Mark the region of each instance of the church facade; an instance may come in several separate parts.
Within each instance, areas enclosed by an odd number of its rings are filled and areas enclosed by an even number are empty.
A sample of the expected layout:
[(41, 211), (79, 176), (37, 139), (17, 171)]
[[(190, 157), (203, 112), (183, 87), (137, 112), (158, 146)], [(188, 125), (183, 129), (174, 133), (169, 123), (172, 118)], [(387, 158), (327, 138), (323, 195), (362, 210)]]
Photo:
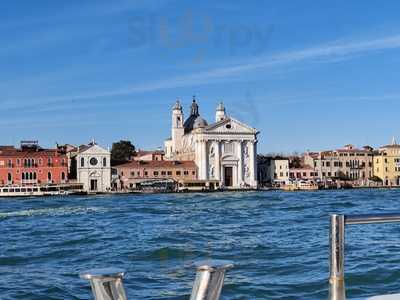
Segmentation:
[(190, 160), (194, 161), (198, 169), (198, 180), (217, 180), (225, 188), (257, 188), (257, 137), (259, 133), (256, 129), (249, 126), (241, 122), (226, 114), (226, 110), (222, 102), (217, 106), (215, 116), (215, 121), (210, 124), (200, 116), (199, 107), (194, 98), (189, 116), (185, 121), (182, 107), (178, 101), (172, 109), (172, 119), (171, 138), (165, 141), (165, 153), (166, 159), (173, 160)]
[(111, 191), (111, 152), (97, 145), (94, 141), (92, 143), (86, 146), (80, 146), (76, 157), (77, 165), (77, 182), (83, 184), (83, 190), (89, 193), (103, 193)]

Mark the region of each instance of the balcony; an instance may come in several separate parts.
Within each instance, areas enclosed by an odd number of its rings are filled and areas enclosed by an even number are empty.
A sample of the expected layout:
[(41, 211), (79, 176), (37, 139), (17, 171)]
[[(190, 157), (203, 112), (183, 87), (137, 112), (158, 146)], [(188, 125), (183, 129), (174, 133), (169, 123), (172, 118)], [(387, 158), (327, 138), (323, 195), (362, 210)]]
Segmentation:
[(24, 185), (36, 185), (38, 184), (38, 180), (21, 180), (21, 183)]

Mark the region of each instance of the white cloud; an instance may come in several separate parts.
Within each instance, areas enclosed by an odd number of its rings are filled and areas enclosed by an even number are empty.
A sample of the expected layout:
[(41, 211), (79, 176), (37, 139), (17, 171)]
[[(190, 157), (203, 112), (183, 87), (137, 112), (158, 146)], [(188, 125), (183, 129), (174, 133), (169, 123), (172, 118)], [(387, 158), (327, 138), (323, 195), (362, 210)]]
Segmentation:
[[(326, 44), (299, 50), (288, 51), (269, 56), (263, 56), (243, 63), (211, 69), (210, 70), (154, 81), (99, 92), (97, 91), (84, 94), (66, 96), (50, 97), (46, 99), (41, 98), (39, 103), (49, 105), (66, 101), (71, 101), (86, 100), (104, 97), (120, 96), (160, 90), (190, 86), (197, 86), (215, 82), (219, 80), (230, 80), (253, 71), (305, 62), (324, 61), (324, 62), (335, 61), (351, 57), (355, 55), (365, 55), (373, 52), (400, 48), (400, 35), (388, 36), (390, 37), (349, 42), (333, 43)], [(10, 107), (18, 106), (18, 101), (10, 100), (2, 104)], [(36, 101), (31, 99), (31, 103)]]

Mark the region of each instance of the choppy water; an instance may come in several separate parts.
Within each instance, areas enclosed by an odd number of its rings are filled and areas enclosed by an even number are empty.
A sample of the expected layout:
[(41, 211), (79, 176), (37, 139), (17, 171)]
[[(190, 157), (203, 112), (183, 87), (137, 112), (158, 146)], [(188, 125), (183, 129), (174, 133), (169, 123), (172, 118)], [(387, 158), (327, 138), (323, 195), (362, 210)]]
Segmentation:
[[(330, 213), (374, 213), (400, 210), (400, 190), (360, 190), (293, 193), (271, 192), (165, 195), (39, 198), (0, 200), (0, 299), (91, 299), (88, 283), (78, 279), (78, 272), (87, 268), (112, 266), (126, 269), (128, 273), (125, 282), (129, 299), (188, 299), (194, 277), (192, 265), (195, 261), (211, 258), (233, 260), (236, 266), (227, 276), (223, 299), (327, 299), (328, 258), (328, 226)], [(385, 293), (400, 292), (400, 225), (371, 225), (350, 227), (347, 231), (346, 282), (349, 296), (353, 298)]]

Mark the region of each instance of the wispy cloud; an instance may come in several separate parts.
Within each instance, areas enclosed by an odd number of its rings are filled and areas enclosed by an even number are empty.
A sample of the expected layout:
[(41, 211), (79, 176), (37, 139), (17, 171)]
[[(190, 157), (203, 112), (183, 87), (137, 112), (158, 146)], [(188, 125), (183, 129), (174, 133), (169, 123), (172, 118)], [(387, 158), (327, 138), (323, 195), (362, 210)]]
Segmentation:
[[(330, 43), (309, 48), (278, 53), (273, 55), (260, 57), (238, 64), (234, 64), (180, 76), (128, 86), (102, 91), (89, 92), (84, 94), (43, 98), (39, 100), (41, 105), (49, 105), (66, 101), (77, 101), (94, 99), (102, 97), (108, 97), (128, 95), (138, 93), (151, 92), (160, 90), (192, 86), (198, 86), (219, 81), (235, 80), (239, 77), (255, 71), (284, 66), (290, 66), (295, 64), (309, 62), (309, 63), (318, 62), (328, 63), (330, 62), (349, 58), (355, 55), (365, 55), (379, 51), (394, 49), (400, 49), (400, 34), (388, 37), (350, 42)], [(3, 108), (10, 108), (18, 106), (18, 102), (14, 100), (3, 102)], [(31, 99), (31, 103), (37, 102)]]

